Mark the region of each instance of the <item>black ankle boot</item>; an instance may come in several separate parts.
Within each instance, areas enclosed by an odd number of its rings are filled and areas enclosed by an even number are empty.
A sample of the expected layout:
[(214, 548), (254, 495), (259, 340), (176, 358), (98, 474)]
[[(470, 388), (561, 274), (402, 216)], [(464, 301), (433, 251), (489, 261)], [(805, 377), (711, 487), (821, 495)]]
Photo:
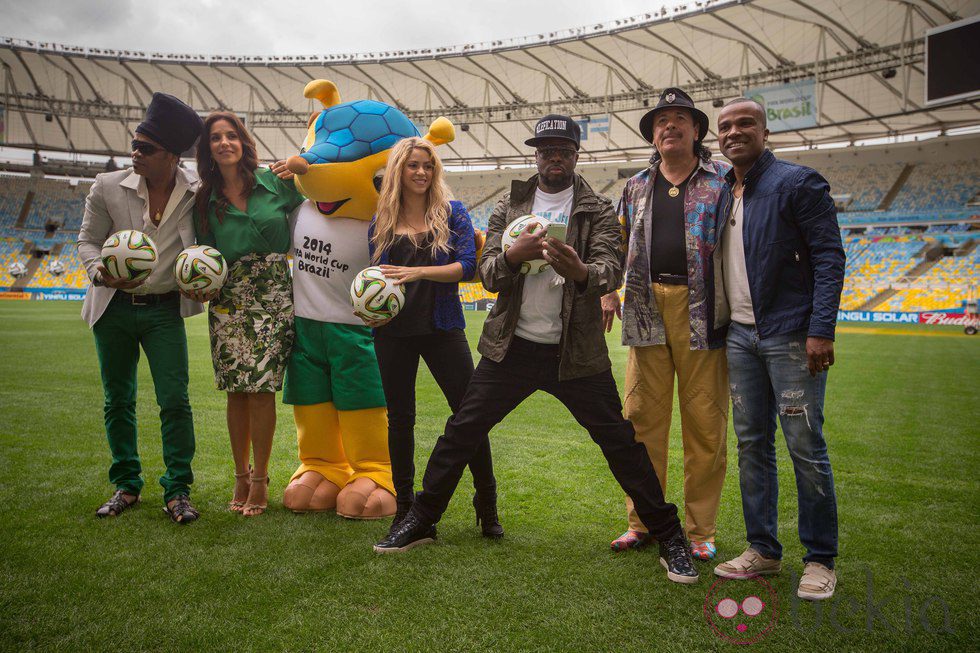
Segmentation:
[(414, 502), (410, 501), (404, 502), (399, 500), (396, 504), (396, 512), (394, 516), (389, 530), (389, 534), (393, 532), (404, 519), (409, 512)]
[(476, 515), (476, 522), (481, 528), (482, 536), (495, 539), (503, 537), (505, 531), (499, 521), (496, 504), (496, 493), (491, 494), (487, 493), (487, 497), (478, 493), (473, 496), (473, 504)]

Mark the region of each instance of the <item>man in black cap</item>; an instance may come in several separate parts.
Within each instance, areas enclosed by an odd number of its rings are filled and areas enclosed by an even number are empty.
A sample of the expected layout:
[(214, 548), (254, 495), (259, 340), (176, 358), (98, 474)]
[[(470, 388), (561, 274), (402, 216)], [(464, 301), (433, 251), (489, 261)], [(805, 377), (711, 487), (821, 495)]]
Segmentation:
[[(487, 237), (480, 263), (480, 274), (486, 289), (499, 295), (485, 323), (478, 349), (482, 355), (459, 410), (450, 419), (431, 456), (423, 480), (423, 488), (407, 516), (374, 549), (380, 553), (401, 551), (435, 540), (435, 527), (449, 503), (464, 468), (493, 427), (536, 390), (544, 390), (561, 401), (600, 447), (616, 479), (634, 502), (641, 519), (660, 542), (661, 563), (672, 581), (691, 584), (698, 579), (674, 505), (666, 503), (655, 472), (641, 445), (635, 441), (632, 424), (622, 417), (622, 407), (605, 344), (600, 303), (600, 296), (618, 287), (622, 277), (620, 224), (609, 200), (596, 194), (575, 170), (580, 142), (580, 126), (568, 116), (548, 115), (536, 124), (534, 136), (525, 143), (534, 147), (538, 174), (525, 182), (513, 182), (510, 194), (501, 199), (490, 218)], [(509, 224), (530, 213), (568, 228), (564, 242), (528, 225), (506, 252), (502, 248), (502, 235)], [(522, 273), (529, 263), (543, 258), (551, 266), (536, 274)]]
[[(635, 425), (637, 441), (643, 443), (665, 489), (675, 376), (678, 388), (684, 452), (684, 495), (686, 528), (694, 557), (705, 560), (715, 557), (716, 518), (726, 471), (726, 442), (729, 392), (724, 344), (728, 315), (723, 288), (716, 288), (712, 254), (716, 244), (719, 205), (728, 164), (712, 161), (710, 153), (702, 144), (708, 130), (708, 118), (682, 89), (666, 88), (657, 105), (640, 119), (640, 133), (655, 147), (650, 166), (626, 182), (619, 212), (630, 236), (627, 256), (625, 300), (622, 308), (623, 344), (629, 346), (626, 374), (625, 414)], [(642, 546), (651, 537), (627, 496), (628, 529), (611, 544), (614, 551)], [(613, 292), (602, 299), (607, 329), (611, 329), (613, 314), (619, 310), (619, 295)]]
[[(117, 490), (95, 513), (100, 517), (116, 516), (138, 502), (143, 483), (137, 446), (136, 399), (138, 364), (141, 346), (147, 357), (160, 411), (163, 456), (167, 471), (160, 479), (166, 511), (173, 521), (187, 524), (199, 517), (188, 498), (193, 478), (191, 463), (195, 448), (193, 421), (188, 398), (188, 354), (183, 318), (203, 311), (201, 304), (178, 294), (173, 268), (178, 253), (196, 242), (191, 212), (199, 178), (178, 166), (180, 154), (192, 147), (203, 129), (203, 121), (191, 108), (173, 96), (155, 92), (132, 142), (133, 168), (98, 175), (88, 196), (77, 248), (92, 282), (86, 294), (82, 315), (94, 332), (105, 396), (105, 424), (112, 460), (108, 477)], [(101, 247), (110, 234), (132, 228), (149, 236), (157, 246), (157, 266), (146, 279), (134, 282), (112, 276), (101, 262)]]

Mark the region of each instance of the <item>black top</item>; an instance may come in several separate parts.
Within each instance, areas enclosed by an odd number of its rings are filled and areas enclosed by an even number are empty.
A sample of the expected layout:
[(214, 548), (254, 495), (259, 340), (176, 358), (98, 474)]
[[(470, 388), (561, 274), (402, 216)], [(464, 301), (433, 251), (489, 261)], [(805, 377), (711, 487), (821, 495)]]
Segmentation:
[(651, 279), (657, 274), (666, 274), (687, 277), (687, 261), (686, 232), (684, 210), (684, 201), (687, 186), (690, 176), (677, 186), (679, 191), (675, 197), (670, 197), (669, 190), (674, 186), (659, 171), (656, 175), (652, 196), (652, 228), (650, 252), (650, 265)]
[[(405, 304), (399, 313), (387, 324), (376, 329), (375, 336), (404, 337), (434, 333), (433, 317), (435, 302), (435, 286), (431, 280), (419, 280), (404, 284)], [(416, 244), (409, 235), (396, 234), (389, 250), (389, 260), (391, 265), (414, 267), (430, 266), (434, 264), (431, 247), (433, 233), (427, 232), (423, 234), (416, 234)]]

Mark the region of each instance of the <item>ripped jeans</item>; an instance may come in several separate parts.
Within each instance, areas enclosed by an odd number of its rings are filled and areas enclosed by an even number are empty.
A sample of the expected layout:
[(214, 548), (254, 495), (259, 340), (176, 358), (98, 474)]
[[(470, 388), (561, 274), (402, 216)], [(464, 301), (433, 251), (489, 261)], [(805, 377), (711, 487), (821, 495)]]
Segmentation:
[(823, 408), (827, 378), (825, 371), (812, 378), (808, 371), (805, 345), (807, 333), (799, 332), (760, 339), (754, 326), (733, 322), (728, 331), (727, 352), (734, 427), (738, 443), (739, 476), (744, 519), (750, 546), (765, 557), (782, 559), (782, 548), (777, 537), (777, 510), (778, 488), (775, 442), (776, 420), (778, 416), (794, 468), (798, 495), (799, 537), (806, 550), (803, 562), (817, 562), (833, 568), (838, 548), (837, 504), (831, 467), (822, 429), (824, 419)]

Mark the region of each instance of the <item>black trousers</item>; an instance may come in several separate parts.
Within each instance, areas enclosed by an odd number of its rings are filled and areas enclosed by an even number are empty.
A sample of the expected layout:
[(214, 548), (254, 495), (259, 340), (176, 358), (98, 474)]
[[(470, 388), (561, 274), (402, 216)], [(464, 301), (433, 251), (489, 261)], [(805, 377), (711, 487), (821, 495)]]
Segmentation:
[[(388, 442), (397, 501), (403, 504), (412, 502), (414, 494), (414, 431), (416, 411), (416, 380), (420, 358), (424, 360), (447, 400), (451, 412), (455, 413), (459, 408), (474, 369), (472, 356), (464, 333), (460, 328), (447, 331), (436, 331), (431, 334), (403, 337), (379, 336), (375, 338), (375, 346), (388, 413)], [(487, 497), (495, 496), (496, 490), (489, 439), (485, 438), (476, 448), (469, 463), (476, 492)]]
[(438, 440), (429, 461), (423, 480), (423, 490), (416, 498), (415, 509), (422, 518), (433, 523), (438, 522), (447, 507), (466, 464), (488, 437), (489, 431), (534, 391), (542, 390), (556, 397), (600, 447), (614, 476), (626, 493), (633, 499), (638, 516), (658, 540), (666, 540), (681, 532), (676, 506), (666, 502), (658, 479), (643, 445), (635, 441), (633, 425), (623, 417), (621, 400), (610, 370), (591, 376), (562, 381), (558, 381), (559, 345), (543, 345), (514, 337), (506, 356), (499, 364), (483, 357), (472, 377), (460, 407), (447, 423), (445, 432)]

